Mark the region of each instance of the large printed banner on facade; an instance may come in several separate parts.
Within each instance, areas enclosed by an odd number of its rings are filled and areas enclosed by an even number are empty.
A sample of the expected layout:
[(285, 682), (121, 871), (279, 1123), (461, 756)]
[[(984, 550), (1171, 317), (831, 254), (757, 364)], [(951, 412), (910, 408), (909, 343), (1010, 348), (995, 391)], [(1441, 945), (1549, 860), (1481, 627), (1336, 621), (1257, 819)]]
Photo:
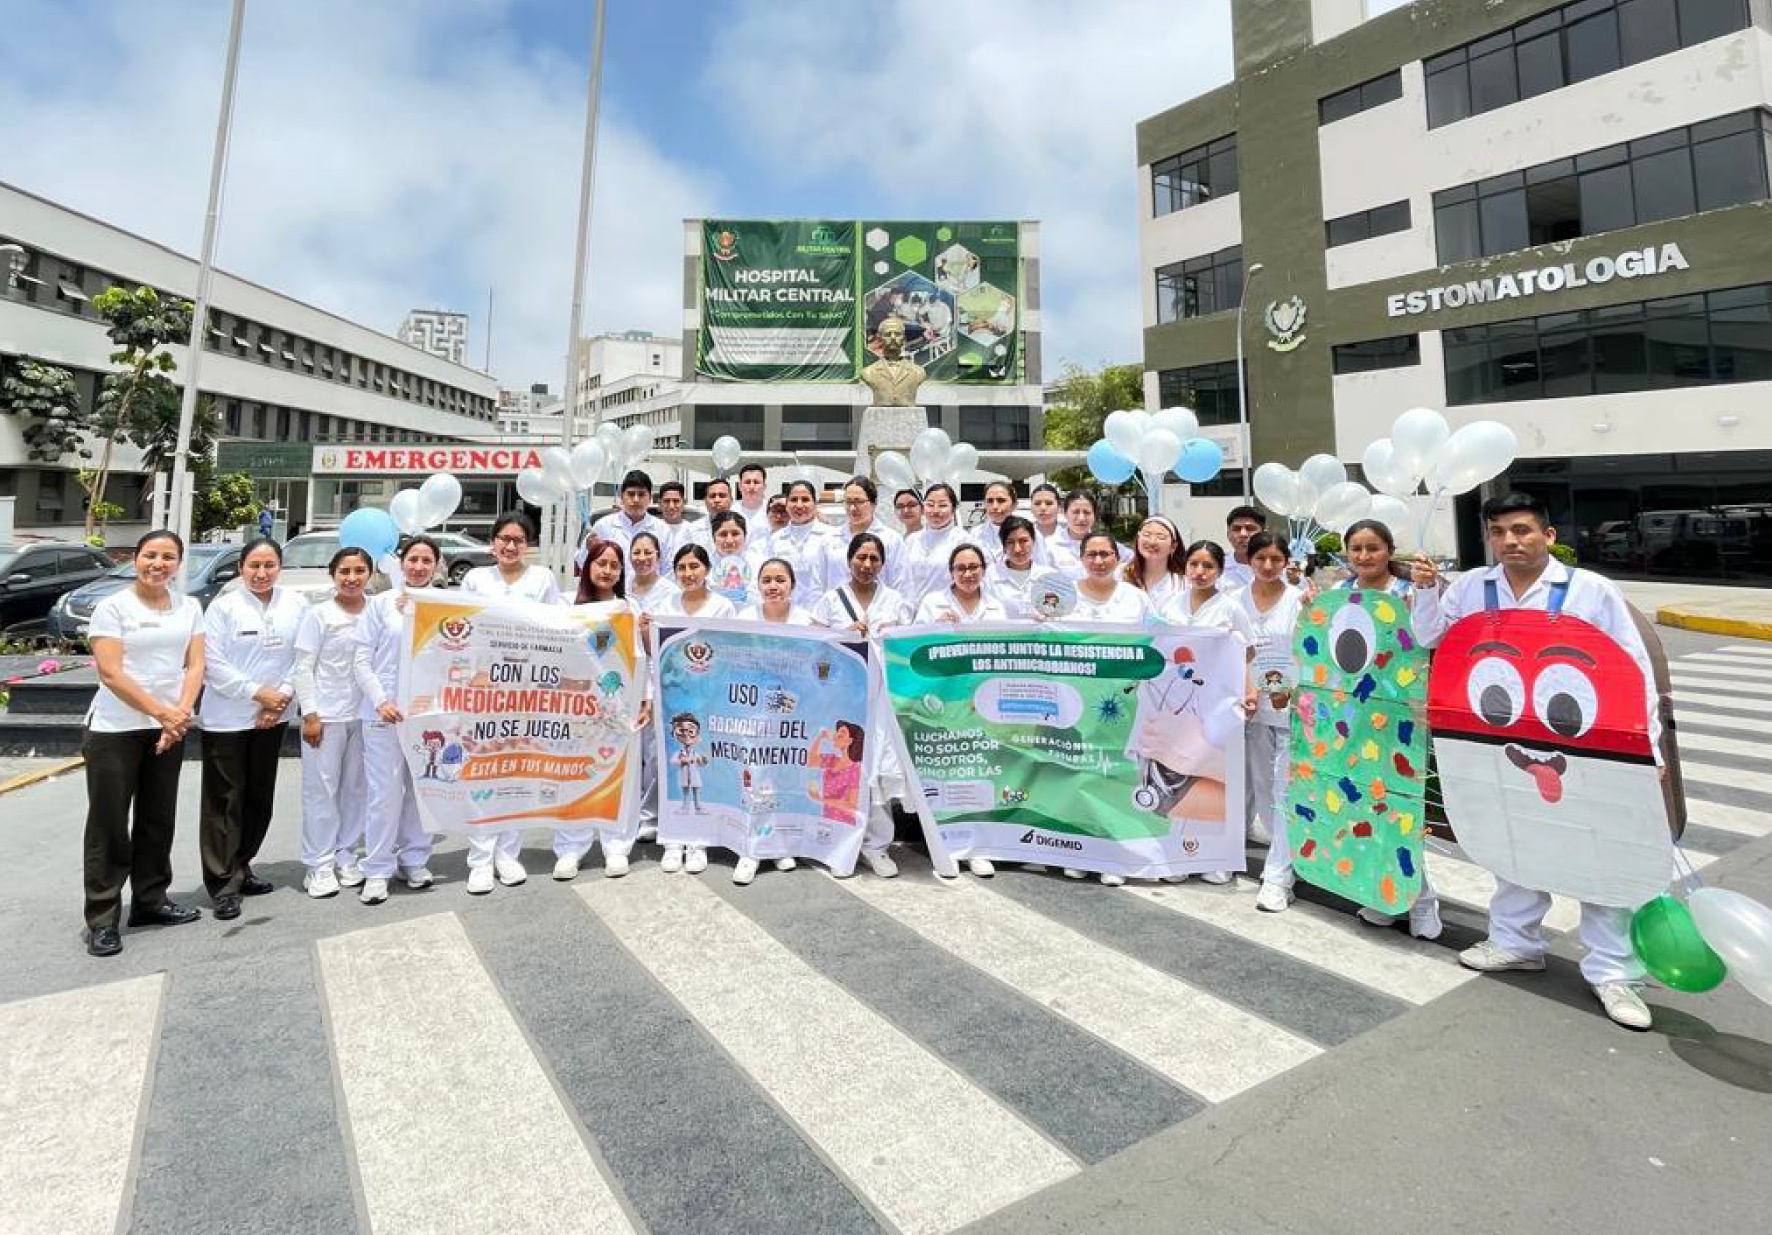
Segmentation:
[(1017, 379), (1020, 299), (1019, 226), (1014, 222), (873, 222), (724, 220), (704, 222), (698, 374), (730, 381), (858, 381), (861, 368), (878, 358), (877, 328), (889, 315), (906, 324), (906, 356), (923, 366), (931, 380), (965, 383), (1010, 383)]
[(638, 746), (635, 734), (643, 685), (636, 675), (636, 619), (620, 604), (562, 607), (525, 601), (468, 597), (457, 591), (419, 590), (408, 593), (407, 637), (401, 649), (399, 704), (406, 717), (399, 728), (423, 823), (429, 831), (463, 833), (540, 826), (589, 827), (623, 833), (638, 802)]
[(1156, 631), (1121, 625), (985, 625), (907, 627), (884, 638), (884, 673), (911, 787), (925, 822), (954, 858), (986, 857), (1148, 877), (1187, 872), (1244, 869), (1243, 718), (1237, 708), (1245, 683), (1243, 646), (1223, 632), (1190, 628)]
[(866, 642), (813, 628), (761, 628), (746, 622), (657, 618), (656, 703), (659, 842), (721, 846), (751, 858), (804, 857), (820, 861), (842, 875), (853, 872), (870, 806), (870, 784), (877, 757), (866, 729), (874, 691)]
[(717, 378), (740, 381), (853, 381), (856, 373), (855, 223), (809, 221), (707, 221), (703, 233), (703, 289), (696, 371)]

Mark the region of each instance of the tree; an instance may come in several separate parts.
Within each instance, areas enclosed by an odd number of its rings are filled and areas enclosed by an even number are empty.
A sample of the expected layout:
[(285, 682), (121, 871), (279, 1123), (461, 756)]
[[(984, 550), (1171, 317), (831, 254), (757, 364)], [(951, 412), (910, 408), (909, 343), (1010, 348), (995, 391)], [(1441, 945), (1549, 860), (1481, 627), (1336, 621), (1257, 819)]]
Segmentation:
[[(151, 476), (163, 471), (170, 475), (176, 453), (180, 404), (176, 397), (173, 401), (150, 400), (125, 430), (128, 440), (142, 450), (143, 469)], [(195, 471), (198, 458), (205, 460), (212, 456), (215, 442), (220, 432), (220, 423), (209, 396), (199, 396), (194, 412), (189, 446)], [(173, 388), (182, 399), (182, 391)]]
[(119, 437), (139, 442), (138, 434), (155, 437), (156, 427), (171, 418), (175, 433), (181, 392), (168, 376), (177, 366), (165, 345), (190, 340), (193, 307), (180, 297), (164, 301), (152, 287), (112, 287), (92, 299), (93, 307), (108, 324), (107, 333), (118, 349), (109, 357), (122, 371), (108, 375), (98, 398), (92, 428), (104, 445), (87, 494), (86, 536), (94, 534), (94, 508), (103, 503), (113, 450)]
[(91, 458), (81, 439), (79, 397), (73, 374), (69, 370), (22, 358), (0, 370), (0, 413), (16, 415), (24, 419), (23, 433), (29, 461), (56, 463), (65, 453), (76, 453), (83, 458)]
[(193, 470), (194, 493), (192, 534), (195, 539), (212, 529), (236, 529), (257, 519), (260, 508), (252, 476), (248, 473), (236, 472), (210, 476), (207, 458)]
[[(1086, 450), (1102, 436), (1102, 425), (1107, 415), (1116, 409), (1144, 407), (1142, 368), (1138, 365), (1112, 365), (1093, 374), (1072, 362), (1065, 367), (1057, 402), (1046, 409), (1044, 423), (1044, 447), (1050, 450)], [(1089, 483), (1086, 469), (1074, 468), (1057, 473), (1054, 478), (1062, 489)]]

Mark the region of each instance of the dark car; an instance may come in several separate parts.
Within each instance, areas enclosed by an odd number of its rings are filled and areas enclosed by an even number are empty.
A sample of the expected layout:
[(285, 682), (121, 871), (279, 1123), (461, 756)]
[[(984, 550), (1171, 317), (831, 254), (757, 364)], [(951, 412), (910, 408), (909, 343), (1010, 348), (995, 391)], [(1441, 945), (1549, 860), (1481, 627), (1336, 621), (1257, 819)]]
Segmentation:
[(430, 536), (438, 542), (444, 553), (448, 582), (452, 585), (458, 585), (469, 570), (479, 566), (495, 565), (497, 560), (488, 546), (463, 533), (457, 532), (430, 532)]
[[(85, 636), (95, 607), (105, 597), (129, 585), (136, 575), (132, 562), (111, 569), (102, 576), (62, 596), (48, 613), (48, 633), (52, 638), (69, 639)], [(195, 544), (189, 550), (187, 591), (206, 607), (223, 586), (238, 576), (240, 546), (227, 544)]]
[(35, 542), (0, 544), (0, 630), (25, 631), (36, 629), (63, 594), (98, 579), (113, 567), (103, 552), (87, 546), (70, 543)]

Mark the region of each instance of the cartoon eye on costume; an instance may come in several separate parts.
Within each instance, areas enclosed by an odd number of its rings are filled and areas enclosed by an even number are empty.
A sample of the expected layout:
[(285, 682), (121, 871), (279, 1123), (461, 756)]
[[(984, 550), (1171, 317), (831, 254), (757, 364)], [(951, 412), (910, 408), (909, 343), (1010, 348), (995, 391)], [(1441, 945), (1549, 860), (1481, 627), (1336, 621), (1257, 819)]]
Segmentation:
[(1332, 619), (1328, 636), (1331, 655), (1336, 666), (1345, 674), (1352, 675), (1362, 672), (1370, 664), (1377, 642), (1376, 633), (1372, 618), (1364, 606), (1349, 604), (1340, 609)]
[(1563, 737), (1573, 738), (1585, 735), (1597, 719), (1598, 699), (1596, 687), (1586, 674), (1572, 665), (1558, 663), (1547, 666), (1538, 676), (1533, 685), (1532, 700), (1535, 713), (1551, 731)]
[(1477, 662), (1470, 671), (1467, 684), (1468, 699), (1473, 712), (1490, 725), (1499, 728), (1510, 727), (1519, 719), (1525, 707), (1526, 695), (1523, 679), (1514, 665), (1498, 657), (1489, 657)]

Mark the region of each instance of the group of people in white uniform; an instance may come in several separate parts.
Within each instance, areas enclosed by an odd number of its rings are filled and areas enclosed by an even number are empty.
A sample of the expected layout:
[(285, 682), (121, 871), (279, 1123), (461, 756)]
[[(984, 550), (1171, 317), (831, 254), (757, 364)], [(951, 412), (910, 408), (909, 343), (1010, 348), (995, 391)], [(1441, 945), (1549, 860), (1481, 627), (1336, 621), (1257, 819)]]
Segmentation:
[[(267, 538), (243, 549), (240, 584), (202, 611), (172, 586), (184, 547), (171, 532), (151, 532), (136, 547), (134, 584), (100, 602), (90, 632), (101, 684), (88, 719), (86, 889), (87, 949), (97, 956), (119, 952), (122, 884), (132, 883), (129, 926), (183, 924), (201, 915), (166, 898), (181, 741), (199, 718), (203, 732), (201, 839), (204, 881), (218, 919), (238, 917), (242, 899), (272, 890), (251, 868), (268, 826), (285, 726), (300, 721), (304, 890), (317, 899), (354, 887), (364, 905), (385, 902), (393, 885), (429, 888), (433, 837), (422, 827), (398, 728), (397, 671), (410, 590), (434, 585), (444, 558), (428, 536), (409, 536), (397, 550), (398, 576), (384, 592), (366, 594), (376, 566), (362, 549), (341, 549), (330, 562), (334, 595), (315, 605), (277, 584), (282, 550)], [(1237, 507), (1226, 524), (1230, 553), (1210, 539), (1186, 543), (1175, 523), (1160, 514), (1145, 519), (1128, 547), (1098, 526), (1094, 497), (1041, 484), (1029, 494), (1029, 518), (1014, 514), (1019, 494), (1005, 481), (984, 492), (985, 518), (969, 531), (955, 522), (956, 492), (945, 483), (894, 494), (895, 528), (879, 517), (874, 482), (858, 475), (843, 487), (843, 523), (820, 520), (813, 485), (791, 481), (771, 512), (762, 468), (748, 464), (738, 475), (738, 501), (724, 478), (709, 484), (706, 519), (685, 519), (680, 484), (655, 491), (643, 471), (623, 477), (617, 510), (595, 521), (577, 557), (578, 589), (567, 599), (550, 571), (526, 561), (536, 531), (523, 513), (504, 514), (492, 529), (493, 564), (467, 572), (464, 591), (549, 604), (620, 601), (637, 614), (647, 643), (654, 617), (685, 616), (852, 630), (872, 639), (905, 623), (1045, 621), (1042, 593), (1075, 596), (1062, 620), (1209, 627), (1233, 632), (1255, 657), (1289, 649), (1298, 614), (1315, 590), (1255, 507)], [(1247, 835), (1266, 846), (1256, 908), (1278, 914), (1292, 902), (1294, 878), (1286, 822), (1288, 699), (1249, 684), (1244, 691)], [(1365, 520), (1345, 533), (1348, 576), (1337, 585), (1412, 596), (1418, 640), (1431, 647), (1487, 572), (1469, 572), (1447, 594), (1424, 558), (1405, 571), (1385, 525)], [(634, 843), (652, 834), (660, 778), (647, 698), (640, 717), (643, 795), (637, 829), (624, 837), (564, 826), (554, 832), (555, 878), (569, 881), (600, 837), (607, 877), (625, 875)], [(1614, 912), (1589, 905), (1582, 921), (1587, 973), (1616, 1021), (1648, 1023), (1630, 986), (1641, 978)], [(1492, 937), (1462, 955), (1476, 969), (1543, 968), (1542, 920), (1550, 898), (1504, 886)], [(518, 830), (469, 837), (467, 891), (477, 896), (527, 880)], [(877, 876), (893, 877), (891, 800), (904, 796), (903, 772), (889, 756), (879, 762), (862, 858)], [(1605, 580), (1578, 571), (1585, 587), (1568, 592), (1567, 611), (1609, 607), (1617, 593)], [(1430, 940), (1442, 931), (1437, 899), (1427, 887), (1405, 918), (1411, 934)], [(1543, 509), (1521, 497), (1511, 509), (1484, 509), (1493, 540), (1520, 515), (1548, 532)], [(661, 855), (665, 872), (706, 870), (705, 849), (668, 844)], [(1504, 595), (1529, 606), (1535, 593), (1510, 565)], [(749, 884), (760, 863), (739, 857), (732, 879)], [(996, 873), (988, 858), (966, 862), (975, 877)], [(1231, 882), (1224, 870), (1201, 875), (1208, 884)], [(665, 769), (689, 786), (695, 769)], [(1375, 927), (1394, 919), (1362, 909)], [(1533, 559), (1539, 575), (1561, 564)]]

